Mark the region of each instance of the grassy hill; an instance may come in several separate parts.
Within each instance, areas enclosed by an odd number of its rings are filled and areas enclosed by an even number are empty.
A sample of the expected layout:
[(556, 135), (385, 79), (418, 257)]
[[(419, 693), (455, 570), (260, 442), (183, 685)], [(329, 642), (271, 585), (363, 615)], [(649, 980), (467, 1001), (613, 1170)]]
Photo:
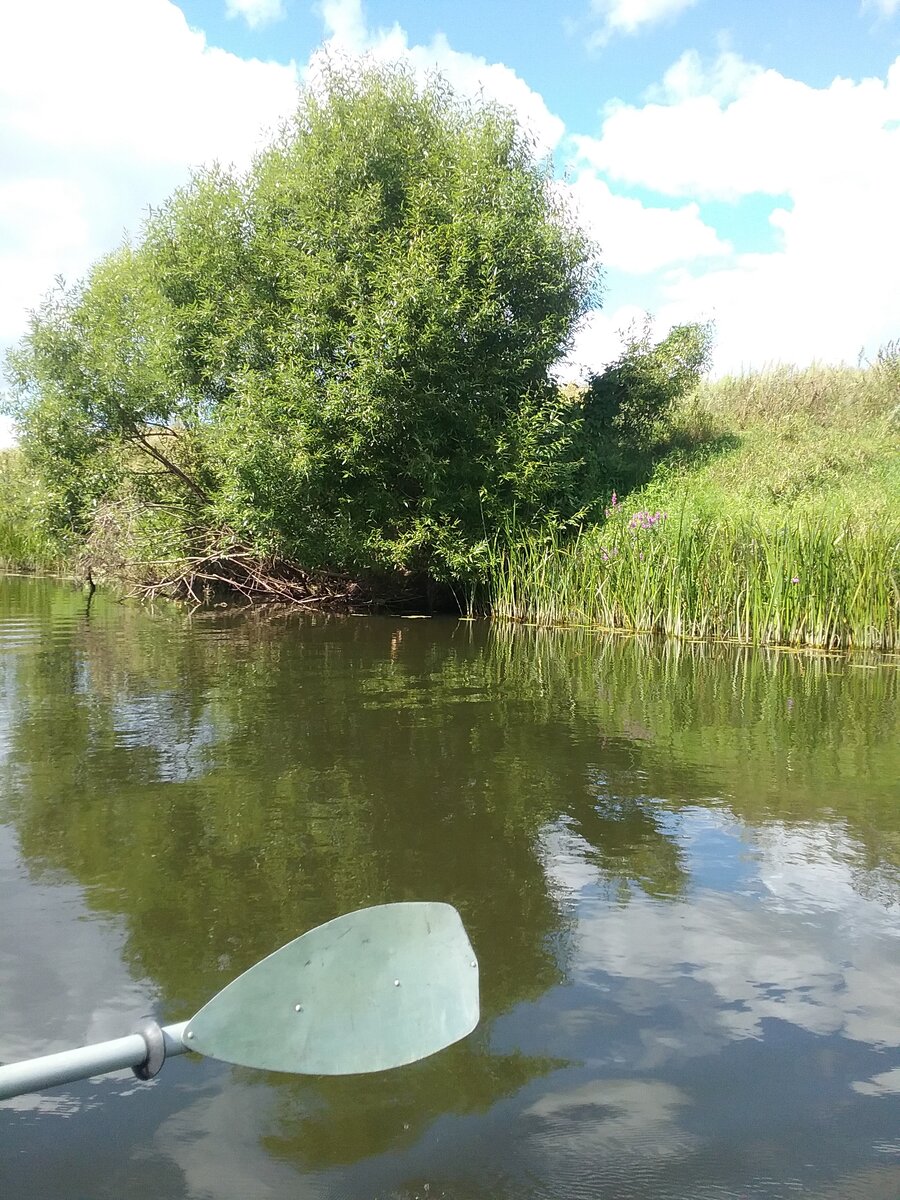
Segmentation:
[(525, 537), (496, 558), (494, 588), (494, 613), (520, 620), (658, 632), (686, 637), (842, 649), (900, 650), (900, 347), (890, 346), (866, 367), (785, 368), (705, 383), (680, 402), (640, 486), (610, 502), (605, 523), (583, 530), (577, 539)]

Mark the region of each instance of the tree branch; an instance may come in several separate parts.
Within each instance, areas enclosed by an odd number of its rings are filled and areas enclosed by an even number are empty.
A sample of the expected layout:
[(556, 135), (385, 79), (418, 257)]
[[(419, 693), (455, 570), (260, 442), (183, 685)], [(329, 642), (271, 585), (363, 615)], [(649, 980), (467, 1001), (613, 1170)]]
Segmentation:
[(135, 430), (129, 439), (137, 447), (160, 463), (165, 469), (176, 477), (204, 504), (210, 503), (210, 497), (196, 482), (149, 441), (146, 436)]

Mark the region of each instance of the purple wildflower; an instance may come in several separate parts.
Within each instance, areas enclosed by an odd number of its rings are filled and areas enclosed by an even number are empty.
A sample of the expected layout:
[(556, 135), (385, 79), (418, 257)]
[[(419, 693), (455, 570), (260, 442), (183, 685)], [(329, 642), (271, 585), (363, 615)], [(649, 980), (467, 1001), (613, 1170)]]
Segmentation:
[(630, 519), (628, 527), (632, 532), (636, 532), (641, 529), (650, 530), (657, 528), (667, 518), (669, 514), (658, 511), (654, 513), (642, 510), (634, 513)]

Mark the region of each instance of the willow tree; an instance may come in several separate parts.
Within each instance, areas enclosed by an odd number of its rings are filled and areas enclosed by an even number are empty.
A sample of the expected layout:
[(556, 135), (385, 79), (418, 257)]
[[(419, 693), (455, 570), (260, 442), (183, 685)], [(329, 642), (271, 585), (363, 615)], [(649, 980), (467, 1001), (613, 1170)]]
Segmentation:
[(566, 406), (551, 381), (550, 368), (567, 350), (577, 320), (597, 301), (595, 250), (560, 201), (551, 168), (511, 113), (489, 103), (462, 100), (437, 76), (421, 86), (403, 66), (334, 70), (301, 92), (295, 116), (243, 177), (206, 171), (149, 217), (138, 240), (100, 263), (81, 286), (53, 298), (34, 315), (30, 332), (11, 360), (13, 407), (27, 450), (58, 487), (66, 520), (90, 524), (85, 502), (127, 491), (148, 503), (179, 505), (190, 528), (228, 526), (256, 546), (311, 566), (404, 568), (446, 578), (473, 572), (486, 540), (514, 512), (527, 518), (573, 505), (578, 455)]

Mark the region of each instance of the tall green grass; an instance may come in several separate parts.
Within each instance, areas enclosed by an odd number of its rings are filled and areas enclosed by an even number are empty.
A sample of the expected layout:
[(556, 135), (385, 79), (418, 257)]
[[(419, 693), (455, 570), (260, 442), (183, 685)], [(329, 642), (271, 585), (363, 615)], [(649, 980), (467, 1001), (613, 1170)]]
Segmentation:
[(648, 529), (616, 514), (605, 526), (587, 531), (571, 542), (554, 534), (517, 540), (498, 548), (495, 559), (492, 611), (496, 616), (542, 624), (585, 625), (601, 629), (664, 634), (676, 637), (842, 650), (857, 648), (884, 651), (900, 650), (900, 528), (861, 529), (825, 514), (778, 526), (741, 518), (720, 520), (681, 512), (669, 515)]

